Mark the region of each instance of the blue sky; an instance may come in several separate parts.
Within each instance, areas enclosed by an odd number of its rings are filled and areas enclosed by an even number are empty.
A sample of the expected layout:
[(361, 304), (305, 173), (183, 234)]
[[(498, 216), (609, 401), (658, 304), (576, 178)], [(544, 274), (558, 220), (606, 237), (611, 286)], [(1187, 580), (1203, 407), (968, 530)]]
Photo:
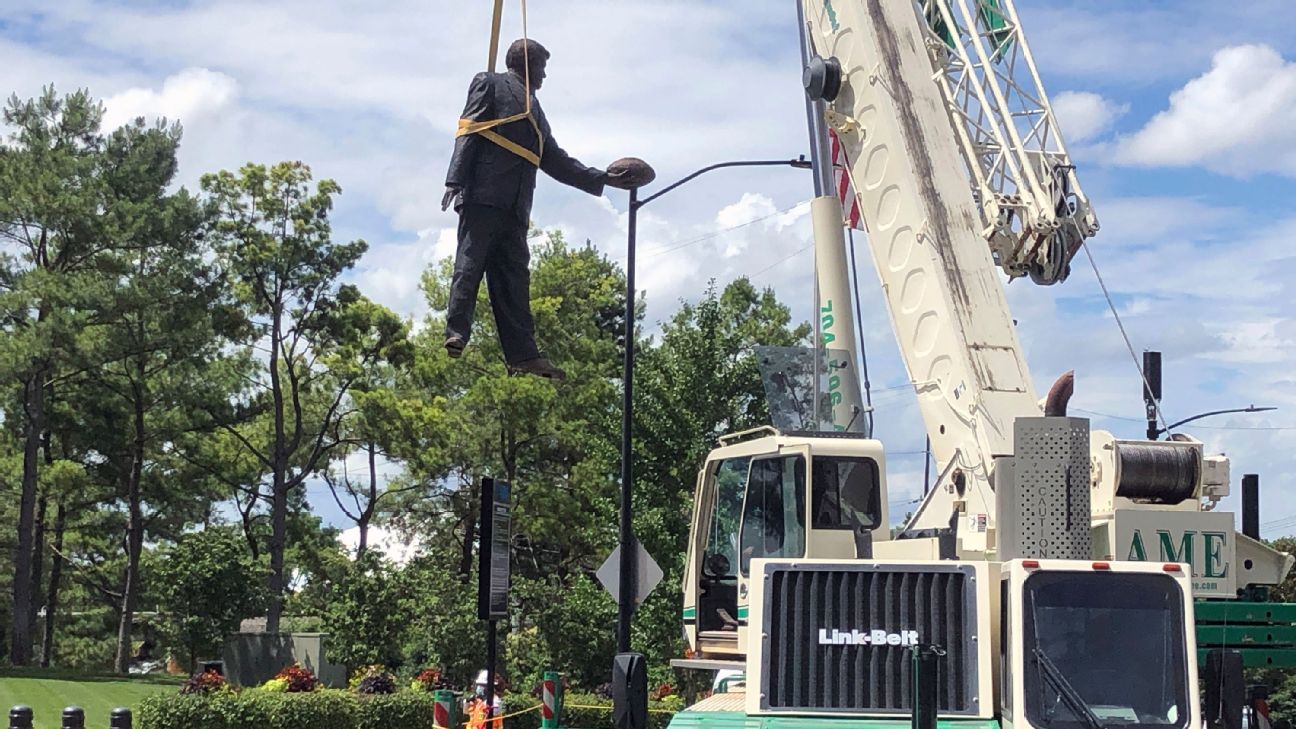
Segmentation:
[[(1216, 418), (1190, 432), (1231, 457), (1235, 484), (1242, 473), (1262, 473), (1265, 534), (1296, 530), (1296, 354), (1296, 327), (1288, 303), (1296, 289), (1292, 255), (1296, 213), (1296, 16), (1287, 0), (1018, 0), (1019, 10), (1084, 184), (1104, 227), (1091, 247), (1136, 347), (1165, 351), (1167, 418), (1252, 403), (1280, 407), (1274, 414)], [(64, 91), (83, 86), (106, 100), (111, 122), (142, 115), (179, 119), (186, 127), (181, 176), (192, 187), (201, 173), (250, 161), (304, 160), (345, 189), (334, 218), (339, 235), (366, 238), (372, 248), (353, 277), (368, 295), (416, 319), (426, 311), (416, 288), (420, 270), (453, 250), (453, 217), (437, 207), (454, 126), (469, 77), (484, 65), (490, 4), (484, 0), (391, 0), (376, 4), (332, 0), (208, 0), (197, 2), (7, 0), (0, 12), (0, 46), (6, 90), (28, 97), (51, 81)], [(563, 146), (592, 165), (630, 154), (648, 159), (667, 180), (718, 160), (794, 156), (806, 151), (793, 4), (675, 0), (532, 2), (529, 31), (555, 53), (541, 99)], [(665, 318), (680, 299), (694, 299), (708, 282), (755, 274), (806, 319), (811, 309), (811, 268), (808, 219), (809, 177), (801, 171), (719, 172), (652, 206), (641, 221), (641, 284), (647, 292), (650, 319)], [(1077, 369), (1076, 407), (1094, 414), (1095, 425), (1132, 438), (1142, 433), (1139, 379), (1087, 263), (1079, 259), (1069, 282), (1046, 289), (1014, 282), (1009, 297), (1038, 389), (1067, 369)], [(924, 435), (862, 239), (860, 279), (870, 364), (878, 394), (878, 434), (893, 452), (921, 450)], [(597, 199), (543, 180), (537, 194), (536, 221), (622, 257), (626, 202), (621, 192)], [(891, 476), (893, 512), (921, 488), (922, 457), (896, 455)], [(317, 485), (310, 500), (332, 522), (341, 515)], [(517, 3), (509, 0), (504, 35), (518, 35)]]

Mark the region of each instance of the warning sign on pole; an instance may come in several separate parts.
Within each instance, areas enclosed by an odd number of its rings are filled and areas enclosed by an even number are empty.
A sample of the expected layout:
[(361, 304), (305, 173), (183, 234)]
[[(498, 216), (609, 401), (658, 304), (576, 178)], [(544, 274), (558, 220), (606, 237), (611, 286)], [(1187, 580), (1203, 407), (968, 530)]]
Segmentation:
[(511, 521), (510, 508), (510, 486), (508, 482), (484, 478), (481, 487), (479, 550), (479, 585), (478, 606), (479, 618), (484, 621), (507, 617), (510, 562)]
[[(632, 547), (636, 556), (636, 568), (635, 573), (636, 581), (633, 602), (636, 606), (642, 603), (664, 576), (663, 571), (637, 539), (635, 539)], [(618, 546), (596, 572), (596, 577), (614, 599), (619, 601), (620, 585), (620, 546)]]

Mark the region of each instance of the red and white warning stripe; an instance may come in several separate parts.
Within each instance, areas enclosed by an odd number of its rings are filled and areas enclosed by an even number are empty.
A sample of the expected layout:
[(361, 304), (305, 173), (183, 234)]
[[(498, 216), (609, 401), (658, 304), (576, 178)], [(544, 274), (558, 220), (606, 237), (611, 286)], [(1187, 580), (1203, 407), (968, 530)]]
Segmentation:
[(1270, 718), (1270, 710), (1267, 702), (1263, 699), (1255, 699), (1253, 706), (1255, 711), (1256, 725), (1253, 729), (1271, 729), (1272, 725)]
[(542, 707), (542, 715), (544, 720), (553, 720), (556, 712), (555, 707), (556, 700), (555, 681), (551, 679), (547, 679), (543, 681)]
[(838, 136), (834, 129), (829, 128), (834, 180), (837, 192), (843, 206), (844, 216), (844, 224), (848, 227), (860, 230), (865, 230), (861, 217), (860, 207), (858, 197), (854, 188), (849, 171), (850, 162)]

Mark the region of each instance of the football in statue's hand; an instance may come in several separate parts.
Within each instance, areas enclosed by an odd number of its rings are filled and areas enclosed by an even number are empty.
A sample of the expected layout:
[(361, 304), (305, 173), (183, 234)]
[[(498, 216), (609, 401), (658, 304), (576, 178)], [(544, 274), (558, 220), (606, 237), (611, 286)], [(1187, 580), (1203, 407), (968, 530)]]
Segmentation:
[(639, 188), (651, 183), (655, 178), (655, 170), (640, 158), (627, 157), (612, 162), (607, 169), (608, 176), (607, 184), (614, 187), (627, 190)]

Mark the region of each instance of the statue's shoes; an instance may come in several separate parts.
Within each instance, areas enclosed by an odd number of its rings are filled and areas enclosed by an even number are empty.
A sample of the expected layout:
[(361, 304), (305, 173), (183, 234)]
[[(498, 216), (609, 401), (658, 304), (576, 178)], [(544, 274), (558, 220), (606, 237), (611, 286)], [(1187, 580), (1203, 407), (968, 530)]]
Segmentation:
[(461, 357), (466, 346), (464, 339), (458, 336), (451, 336), (445, 340), (444, 346), (449, 357), (453, 359), (457, 359)]
[(566, 380), (566, 374), (564, 370), (553, 364), (545, 357), (538, 357), (508, 366), (510, 374), (531, 374), (548, 379), (559, 380)]

